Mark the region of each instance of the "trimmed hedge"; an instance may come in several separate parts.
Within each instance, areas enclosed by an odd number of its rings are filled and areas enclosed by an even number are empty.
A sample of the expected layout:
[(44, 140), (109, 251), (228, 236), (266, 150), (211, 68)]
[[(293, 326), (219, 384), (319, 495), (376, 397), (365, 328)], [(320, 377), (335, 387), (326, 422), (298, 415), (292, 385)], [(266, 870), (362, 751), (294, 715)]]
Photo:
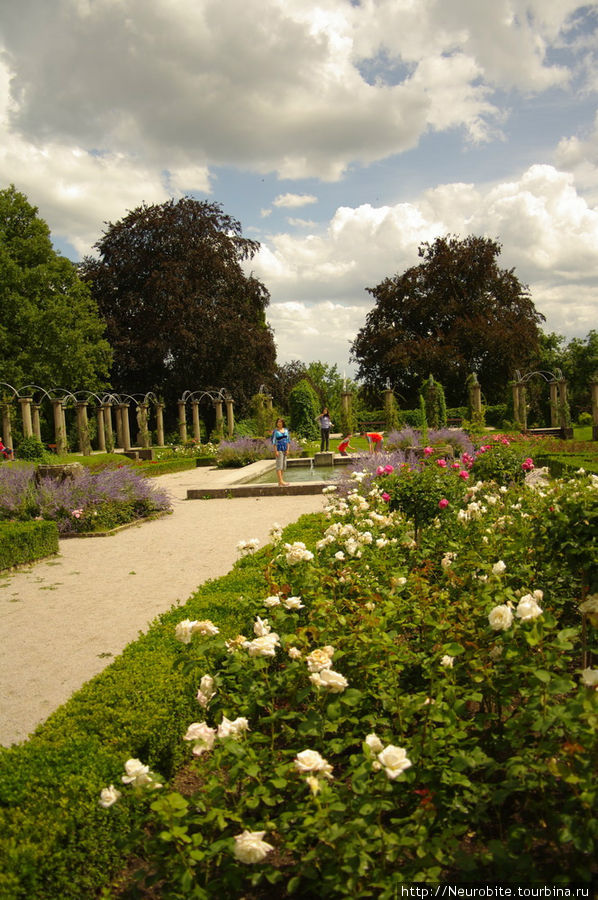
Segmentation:
[(0, 570), (7, 569), (14, 566), (26, 564), (48, 556), (55, 555), (58, 551), (58, 529), (54, 522), (44, 521), (34, 522), (12, 522), (0, 523)]
[[(205, 583), (185, 604), (162, 615), (105, 670), (87, 683), (34, 732), (27, 742), (0, 750), (0, 896), (1, 900), (74, 900), (97, 895), (125, 865), (121, 848), (139, 824), (140, 802), (131, 794), (107, 814), (98, 806), (99, 792), (110, 783), (118, 784), (127, 758), (138, 758), (168, 779), (189, 755), (181, 737), (197, 715), (196, 684), (190, 682), (179, 664), (188, 661), (190, 648), (175, 640), (174, 625), (183, 618), (215, 620), (224, 635), (234, 636), (252, 620), (256, 598), (270, 593), (263, 574), (266, 550), (256, 554), (239, 560), (228, 575)], [(319, 539), (325, 527), (322, 515), (306, 516), (285, 530), (285, 541)]]

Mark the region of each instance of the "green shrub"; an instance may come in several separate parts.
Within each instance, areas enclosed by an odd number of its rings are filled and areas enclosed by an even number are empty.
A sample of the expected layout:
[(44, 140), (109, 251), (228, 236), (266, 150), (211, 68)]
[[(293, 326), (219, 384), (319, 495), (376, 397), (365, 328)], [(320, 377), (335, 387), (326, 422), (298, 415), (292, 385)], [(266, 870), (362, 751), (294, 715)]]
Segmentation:
[(422, 384), (420, 397), (421, 395), (425, 408), (425, 416), (428, 427), (437, 430), (446, 427), (447, 414), (444, 390), (442, 385), (431, 376)]
[(320, 411), (318, 397), (310, 384), (306, 379), (302, 379), (291, 391), (289, 397), (290, 419), (291, 430), (298, 436), (310, 440), (316, 440), (319, 436), (319, 428), (316, 418)]
[(579, 414), (578, 421), (578, 427), (585, 427), (592, 426), (593, 422), (593, 419), (591, 414), (587, 412), (583, 412)]
[(23, 438), (17, 446), (15, 455), (18, 459), (34, 461), (41, 461), (46, 459), (48, 455), (41, 441), (35, 436)]
[(522, 481), (525, 476), (525, 471), (522, 467), (527, 455), (524, 449), (515, 444), (497, 442), (490, 445), (483, 445), (489, 448), (482, 452), (477, 452), (472, 474), (476, 479), (484, 481), (493, 481), (500, 485), (506, 485)]
[(58, 532), (56, 524), (52, 522), (0, 522), (0, 570), (32, 562), (39, 559), (58, 553)]

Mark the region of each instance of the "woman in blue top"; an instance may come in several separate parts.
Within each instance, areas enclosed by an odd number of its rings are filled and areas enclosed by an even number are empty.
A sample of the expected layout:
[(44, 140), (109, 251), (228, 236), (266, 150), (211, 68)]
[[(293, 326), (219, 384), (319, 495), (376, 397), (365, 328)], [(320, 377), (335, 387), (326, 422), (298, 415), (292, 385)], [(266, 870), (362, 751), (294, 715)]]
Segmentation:
[(275, 446), (276, 464), (276, 472), (279, 486), (286, 486), (288, 483), (283, 480), (283, 473), (286, 468), (286, 461), (290, 437), (283, 418), (278, 418), (272, 436), (272, 442)]
[(321, 441), (320, 452), (327, 451), (329, 450), (329, 439), (331, 427), (331, 421), (328, 408), (325, 407), (322, 413), (317, 416), (321, 433)]

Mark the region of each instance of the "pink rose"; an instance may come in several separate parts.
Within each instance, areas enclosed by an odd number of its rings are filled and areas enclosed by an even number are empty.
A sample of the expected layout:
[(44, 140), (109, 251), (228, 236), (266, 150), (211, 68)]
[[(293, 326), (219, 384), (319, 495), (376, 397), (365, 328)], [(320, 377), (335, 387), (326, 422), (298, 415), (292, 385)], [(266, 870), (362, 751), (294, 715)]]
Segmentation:
[(428, 446), (424, 448), (424, 456), (428, 456), (432, 454), (433, 452), (433, 448), (429, 446)]
[(451, 467), (453, 469), (460, 469), (460, 467), (461, 467), (459, 462), (454, 462)]
[(391, 498), (390, 496), (387, 492), (383, 492), (381, 496), (382, 496), (382, 498), (385, 502), (389, 502)]
[(439, 458), (441, 459), (437, 459), (437, 465), (442, 468), (445, 468), (447, 464), (446, 461), (446, 460)]
[(390, 474), (394, 471), (394, 467), (392, 465), (388, 464), (384, 466), (384, 471), (386, 474)]
[(527, 458), (522, 464), (522, 469), (527, 472), (533, 470), (535, 467), (532, 459), (531, 458)]
[(380, 466), (379, 465), (375, 473), (379, 476), (380, 476), (386, 473), (385, 472), (384, 467)]
[(463, 480), (467, 480), (469, 477), (469, 472), (468, 472), (465, 470), (461, 470), (459, 473), (459, 477), (463, 479)]
[(448, 499), (444, 498), (443, 498), (439, 501), (438, 506), (441, 510), (442, 509), (446, 508), (449, 504), (449, 503)]

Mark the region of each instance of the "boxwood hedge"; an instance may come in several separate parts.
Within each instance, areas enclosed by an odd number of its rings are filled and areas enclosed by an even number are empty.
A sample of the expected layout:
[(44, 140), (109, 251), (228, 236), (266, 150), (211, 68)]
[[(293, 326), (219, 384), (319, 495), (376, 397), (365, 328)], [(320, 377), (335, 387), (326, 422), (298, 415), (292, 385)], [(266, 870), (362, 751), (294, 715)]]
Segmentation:
[(14, 566), (26, 564), (48, 556), (55, 555), (58, 551), (58, 529), (54, 522), (45, 521), (33, 522), (6, 522), (0, 523), (0, 571)]

